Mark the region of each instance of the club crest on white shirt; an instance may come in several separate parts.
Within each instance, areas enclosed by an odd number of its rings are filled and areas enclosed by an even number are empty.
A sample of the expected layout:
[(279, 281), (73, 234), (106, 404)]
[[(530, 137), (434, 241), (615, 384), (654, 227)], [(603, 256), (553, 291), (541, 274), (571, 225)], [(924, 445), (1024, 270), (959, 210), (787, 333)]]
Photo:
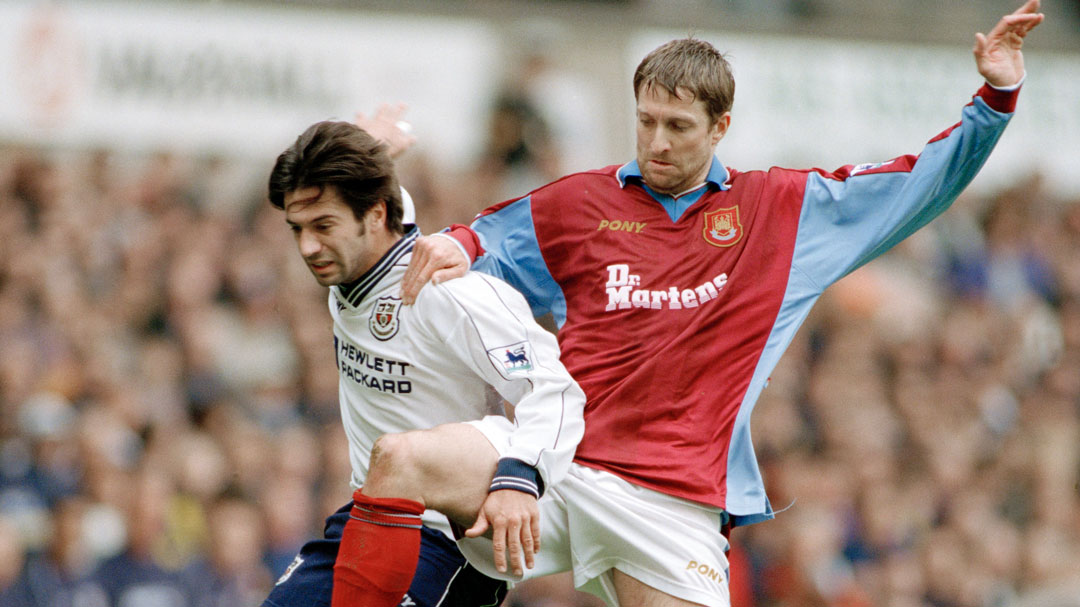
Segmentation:
[(527, 373), (533, 369), (531, 342), (524, 341), (487, 350), (488, 357), (496, 366), (504, 377)]
[(381, 341), (389, 340), (398, 332), (401, 302), (399, 298), (391, 296), (386, 296), (378, 299), (373, 308), (369, 321), (369, 327), (372, 334), (375, 338)]

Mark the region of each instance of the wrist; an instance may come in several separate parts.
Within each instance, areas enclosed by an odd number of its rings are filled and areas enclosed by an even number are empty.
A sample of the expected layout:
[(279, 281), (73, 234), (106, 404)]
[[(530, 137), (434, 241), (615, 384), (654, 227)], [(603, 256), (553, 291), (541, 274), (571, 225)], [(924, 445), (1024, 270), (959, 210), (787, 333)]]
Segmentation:
[(466, 264), (466, 270), (468, 270), (471, 266), (474, 256), (471, 256), (469, 251), (461, 241), (448, 232), (439, 232), (432, 235), (433, 236), (444, 238), (448, 240), (455, 245), (465, 260)]
[(1022, 81), (1013, 87), (1001, 88), (996, 87), (988, 83), (984, 84), (976, 94), (976, 96), (981, 98), (990, 108), (997, 112), (1009, 114), (1015, 111), (1020, 88)]
[(538, 470), (534, 467), (520, 460), (508, 457), (499, 459), (496, 471), (489, 488), (489, 493), (501, 490), (514, 490), (529, 494), (538, 499), (543, 494), (544, 484)]
[(469, 265), (485, 252), (480, 242), (478, 235), (468, 226), (461, 224), (452, 224), (442, 233), (458, 242), (462, 249), (464, 249)]
[(1020, 79), (1013, 83), (1008, 85), (997, 84), (986, 80), (987, 85), (995, 90), (1003, 92), (1013, 92), (1020, 89), (1026, 79), (1026, 70), (1021, 75)]

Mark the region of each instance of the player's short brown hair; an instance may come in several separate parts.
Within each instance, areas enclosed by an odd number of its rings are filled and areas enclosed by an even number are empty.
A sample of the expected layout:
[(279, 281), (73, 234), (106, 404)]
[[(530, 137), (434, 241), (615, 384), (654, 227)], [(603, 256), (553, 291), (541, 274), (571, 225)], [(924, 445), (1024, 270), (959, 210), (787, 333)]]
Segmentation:
[(685, 92), (704, 102), (711, 119), (715, 121), (732, 107), (735, 89), (735, 84), (729, 64), (723, 55), (708, 42), (691, 38), (671, 40), (649, 53), (637, 67), (633, 80), (635, 99), (647, 88), (658, 86), (675, 95), (680, 95)]
[(343, 201), (349, 205), (358, 220), (362, 220), (368, 211), (380, 201), (385, 201), (387, 214), (387, 228), (394, 232), (402, 232), (403, 207), (400, 190), (392, 162), (386, 146), (353, 123), (324, 121), (315, 123), (302, 133), (291, 146), (279, 155), (269, 178), (269, 202), (276, 207), (284, 210), (284, 199), (288, 193), (307, 187), (336, 187)]

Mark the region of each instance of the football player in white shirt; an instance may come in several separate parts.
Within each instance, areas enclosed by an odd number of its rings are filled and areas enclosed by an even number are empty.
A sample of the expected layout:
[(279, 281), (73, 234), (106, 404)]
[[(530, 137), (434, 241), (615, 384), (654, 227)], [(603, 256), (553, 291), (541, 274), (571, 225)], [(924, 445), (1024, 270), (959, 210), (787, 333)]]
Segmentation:
[[(447, 519), (474, 534), (491, 529), (496, 561), (517, 570), (532, 565), (540, 534), (537, 501), (544, 489), (564, 477), (583, 432), (584, 394), (562, 366), (555, 337), (536, 324), (523, 297), (501, 280), (474, 272), (462, 279), (423, 288), (414, 305), (401, 306), (400, 284), (419, 230), (402, 222), (402, 195), (386, 147), (354, 123), (321, 121), (308, 129), (278, 158), (269, 181), (269, 202), (283, 210), (301, 255), (319, 284), (328, 286), (339, 380), (339, 397), (352, 466), (353, 501), (328, 519), (324, 539), (308, 542), (263, 604), (278, 607), (331, 603), (335, 606), (498, 604), (506, 586), (470, 568), (454, 544)], [(489, 409), (488, 386), (514, 406), (514, 421)]]

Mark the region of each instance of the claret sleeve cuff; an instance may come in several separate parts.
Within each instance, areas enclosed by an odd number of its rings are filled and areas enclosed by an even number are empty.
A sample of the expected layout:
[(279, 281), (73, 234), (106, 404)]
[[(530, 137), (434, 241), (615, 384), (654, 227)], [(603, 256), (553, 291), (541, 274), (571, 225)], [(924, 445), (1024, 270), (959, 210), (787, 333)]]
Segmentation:
[(1008, 87), (995, 87), (988, 83), (984, 84), (976, 94), (976, 96), (981, 98), (990, 108), (1002, 113), (1013, 113), (1015, 110), (1019, 92), (1026, 77), (1026, 73), (1024, 77), (1017, 83)]
[(456, 242), (463, 251), (470, 264), (470, 265), (485, 252), (480, 242), (478, 235), (468, 226), (461, 224), (453, 224), (445, 230), (436, 234), (438, 235), (450, 238)]

